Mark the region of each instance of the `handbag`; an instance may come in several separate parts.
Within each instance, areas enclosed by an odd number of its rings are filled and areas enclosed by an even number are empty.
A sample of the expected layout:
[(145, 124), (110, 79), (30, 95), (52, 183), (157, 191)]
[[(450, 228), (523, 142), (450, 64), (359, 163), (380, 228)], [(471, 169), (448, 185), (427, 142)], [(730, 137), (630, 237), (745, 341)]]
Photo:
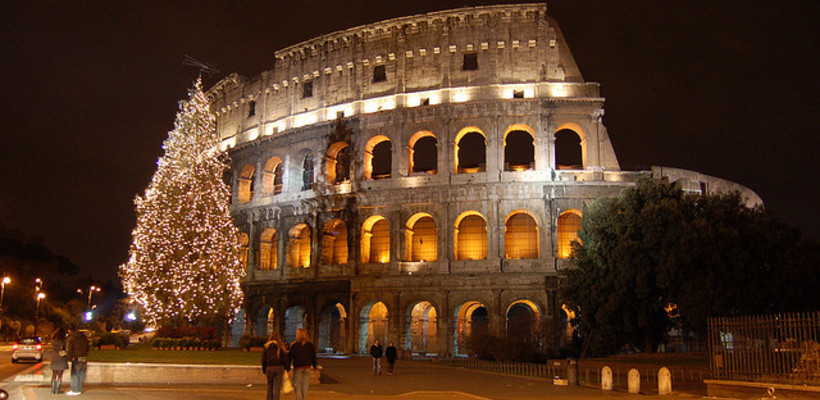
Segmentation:
[(281, 391), (282, 394), (288, 394), (293, 392), (294, 388), (291, 381), (291, 375), (292, 374), (287, 371), (285, 371), (283, 375), (283, 381)]

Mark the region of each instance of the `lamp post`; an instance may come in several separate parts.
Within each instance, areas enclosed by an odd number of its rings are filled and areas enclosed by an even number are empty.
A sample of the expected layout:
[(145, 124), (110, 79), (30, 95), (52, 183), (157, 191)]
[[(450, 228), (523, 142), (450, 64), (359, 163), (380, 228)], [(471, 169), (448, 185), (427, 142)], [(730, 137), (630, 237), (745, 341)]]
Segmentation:
[(37, 326), (38, 322), (39, 312), (40, 301), (47, 296), (42, 292), (38, 292), (36, 296), (36, 307), (34, 325), (34, 331), (35, 337), (37, 334)]
[(0, 289), (0, 311), (4, 310), (3, 309), (3, 301), (4, 297), (5, 285), (11, 282), (11, 279), (8, 277), (3, 277), (2, 282), (2, 289)]
[[(87, 310), (91, 310), (91, 302), (92, 296), (94, 292), (100, 292), (102, 288), (93, 285), (89, 287), (88, 291), (87, 306)], [(77, 293), (82, 294), (84, 290), (80, 289), (77, 289)]]

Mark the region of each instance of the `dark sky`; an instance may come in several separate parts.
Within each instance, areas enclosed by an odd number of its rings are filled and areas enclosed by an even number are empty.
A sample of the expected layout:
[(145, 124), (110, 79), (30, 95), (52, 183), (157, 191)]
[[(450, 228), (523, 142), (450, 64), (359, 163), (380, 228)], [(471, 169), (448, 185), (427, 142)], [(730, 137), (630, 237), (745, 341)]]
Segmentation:
[[(198, 72), (181, 64), (187, 54), (216, 65), (222, 72), (205, 83), (209, 86), (232, 71), (250, 77), (272, 67), (273, 51), (322, 34), (394, 17), (463, 6), (495, 3), (487, 1), (211, 1), (11, 1), (5, 2), (0, 13), (0, 131), (3, 137), (0, 153), (0, 223), (43, 238), (45, 244), (99, 278), (114, 276), (117, 266), (125, 261), (135, 220), (133, 198), (147, 186), (168, 131), (172, 128), (177, 105)], [(776, 216), (802, 230), (807, 238), (820, 239), (818, 173), (817, 97), (820, 93), (818, 30), (820, 1), (608, 1), (562, 0), (548, 3), (548, 13), (557, 19), (586, 80), (600, 82), (606, 101), (605, 123), (623, 169), (647, 168), (653, 164), (680, 167), (736, 181), (756, 191)]]

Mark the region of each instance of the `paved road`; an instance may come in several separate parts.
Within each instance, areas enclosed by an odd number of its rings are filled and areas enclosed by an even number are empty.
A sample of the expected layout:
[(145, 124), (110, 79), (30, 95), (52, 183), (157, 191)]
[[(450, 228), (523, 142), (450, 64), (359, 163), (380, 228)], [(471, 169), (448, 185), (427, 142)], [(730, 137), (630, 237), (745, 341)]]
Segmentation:
[[(396, 375), (372, 376), (369, 359), (356, 357), (349, 359), (321, 359), (320, 363), (324, 366), (323, 384), (311, 386), (309, 400), (385, 400), (389, 399), (412, 400), (515, 400), (558, 399), (570, 400), (589, 399), (614, 399), (637, 400), (662, 399), (669, 400), (671, 396), (660, 396), (648, 394), (632, 395), (621, 392), (605, 392), (595, 388), (554, 386), (546, 380), (512, 377), (456, 368), (436, 366), (428, 363), (400, 361)], [(92, 400), (142, 400), (191, 399), (214, 400), (235, 399), (240, 400), (265, 399), (264, 387), (225, 384), (209, 386), (130, 386), (88, 385), (80, 398)], [(60, 398), (50, 394), (47, 380), (40, 384), (11, 383), (12, 399), (53, 399)], [(685, 398), (700, 397), (685, 394), (673, 394), (671, 398)], [(292, 395), (282, 396), (283, 400), (294, 399)]]

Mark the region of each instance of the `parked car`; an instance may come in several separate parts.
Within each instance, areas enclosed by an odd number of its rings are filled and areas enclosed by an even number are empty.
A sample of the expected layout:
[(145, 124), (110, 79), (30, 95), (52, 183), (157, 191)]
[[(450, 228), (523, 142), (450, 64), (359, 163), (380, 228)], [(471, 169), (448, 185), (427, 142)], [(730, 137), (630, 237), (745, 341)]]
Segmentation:
[(32, 360), (39, 362), (43, 360), (43, 345), (39, 337), (24, 337), (16, 341), (12, 348), (13, 348), (12, 359), (12, 363), (17, 363), (21, 360)]

